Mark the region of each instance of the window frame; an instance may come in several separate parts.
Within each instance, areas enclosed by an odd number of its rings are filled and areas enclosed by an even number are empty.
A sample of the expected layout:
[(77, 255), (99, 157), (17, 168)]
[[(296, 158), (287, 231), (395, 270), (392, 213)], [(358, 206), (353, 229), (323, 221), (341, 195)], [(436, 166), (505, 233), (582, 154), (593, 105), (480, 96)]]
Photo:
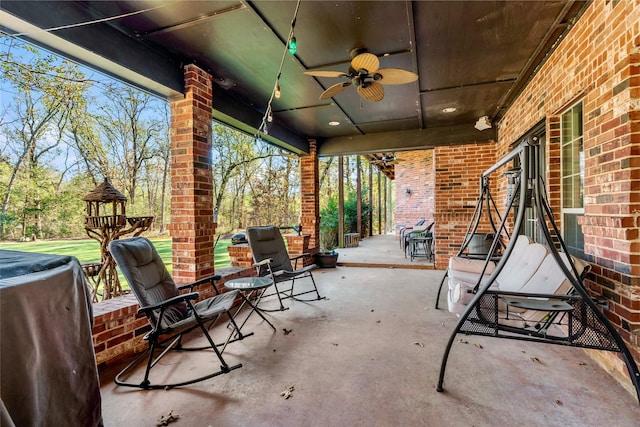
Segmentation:
[[(581, 227), (576, 221), (576, 228), (567, 229), (567, 215), (578, 217), (584, 215), (585, 208), (584, 197), (585, 161), (584, 140), (584, 101), (580, 100), (560, 114), (560, 199), (561, 231), (564, 242), (572, 255), (580, 257), (584, 257), (584, 238)], [(571, 122), (570, 138), (566, 138), (566, 125), (565, 118), (569, 115)], [(576, 199), (576, 189), (573, 185), (577, 176), (580, 186), (578, 190), (579, 195)], [(574, 146), (580, 143), (579, 157), (576, 162), (574, 158), (576, 152)], [(580, 110), (579, 124), (575, 123), (575, 116), (578, 106)], [(571, 183), (571, 194), (567, 195), (567, 181)], [(564, 153), (572, 153), (570, 160)], [(580, 207), (576, 207), (576, 200), (580, 201)], [(577, 163), (579, 170), (574, 169)], [(576, 126), (580, 128), (577, 133)], [(571, 165), (566, 165), (568, 160)], [(575, 236), (579, 236), (576, 241)]]

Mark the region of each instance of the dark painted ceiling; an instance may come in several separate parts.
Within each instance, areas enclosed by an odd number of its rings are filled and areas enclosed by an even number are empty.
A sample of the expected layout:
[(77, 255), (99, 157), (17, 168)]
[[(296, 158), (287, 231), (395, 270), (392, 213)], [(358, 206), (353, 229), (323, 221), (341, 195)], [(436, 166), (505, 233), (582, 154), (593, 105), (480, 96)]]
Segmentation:
[[(294, 28), (298, 46), (297, 55), (284, 54), (297, 3), (293, 1), (4, 1), (0, 3), (0, 22), (7, 33), (15, 33), (168, 98), (182, 93), (182, 65), (194, 63), (214, 75), (214, 117), (253, 134), (261, 123), (284, 56), (280, 79), (282, 97), (272, 102), (274, 120), (265, 139), (299, 153), (308, 151), (308, 138), (317, 139), (320, 155), (388, 152), (494, 140), (496, 127), (481, 132), (473, 127), (479, 117), (486, 115), (496, 124), (557, 41), (586, 7), (583, 1), (301, 1)], [(347, 72), (354, 47), (363, 47), (380, 57), (380, 68), (402, 68), (420, 75), (416, 82), (400, 85), (386, 85), (384, 99), (376, 103), (361, 99), (353, 86), (330, 99), (320, 100), (319, 95), (341, 79), (305, 76), (304, 71), (321, 69)], [(50, 31), (39, 31), (83, 22), (92, 24)], [(457, 109), (451, 113), (442, 112), (447, 106)], [(339, 126), (329, 126), (330, 121), (340, 122)], [(104, 19), (130, 14), (116, 19)]]

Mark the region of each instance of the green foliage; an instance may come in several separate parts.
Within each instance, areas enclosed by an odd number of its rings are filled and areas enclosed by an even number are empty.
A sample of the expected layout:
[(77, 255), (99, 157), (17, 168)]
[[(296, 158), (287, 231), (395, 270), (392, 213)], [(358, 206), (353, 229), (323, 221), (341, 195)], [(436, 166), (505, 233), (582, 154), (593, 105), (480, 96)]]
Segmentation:
[(338, 244), (338, 232), (339, 224), (338, 205), (338, 201), (336, 197), (332, 197), (328, 199), (325, 207), (320, 212), (321, 219), (320, 222), (320, 244), (323, 251), (333, 250)]
[[(324, 251), (331, 250), (338, 245), (339, 218), (338, 201), (337, 197), (333, 196), (328, 199), (325, 206), (320, 212), (321, 217), (320, 226), (320, 237), (321, 249)], [(344, 216), (343, 221), (345, 233), (357, 233), (357, 194), (351, 191), (344, 203)], [(363, 196), (362, 205), (362, 231), (366, 236), (367, 228), (367, 218), (370, 212), (370, 205), (366, 203)]]
[[(89, 239), (83, 239), (81, 240), (56, 240), (29, 242), (18, 243), (16, 242), (4, 242), (0, 243), (0, 249), (50, 254), (75, 256), (79, 260), (81, 264), (97, 262), (101, 261), (100, 246), (95, 240)], [(159, 254), (170, 272), (172, 269), (172, 243), (170, 238), (152, 238), (151, 240)], [(214, 255), (215, 259), (215, 269), (218, 269), (230, 266), (230, 259), (228, 253), (227, 248), (231, 243), (230, 239), (221, 239), (216, 246)]]
[[(358, 216), (357, 203), (357, 193), (351, 192), (344, 204), (345, 224), (345, 233), (357, 233), (357, 220)], [(366, 220), (371, 211), (371, 207), (366, 201), (363, 190), (363, 196), (361, 202), (361, 215), (362, 220), (361, 227), (363, 235), (368, 235), (368, 221)]]

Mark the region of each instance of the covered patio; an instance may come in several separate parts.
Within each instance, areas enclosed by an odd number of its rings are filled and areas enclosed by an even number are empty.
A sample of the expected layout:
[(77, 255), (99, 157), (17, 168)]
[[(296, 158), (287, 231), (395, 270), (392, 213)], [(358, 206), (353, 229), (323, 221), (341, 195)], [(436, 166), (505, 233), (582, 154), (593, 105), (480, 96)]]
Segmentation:
[[(212, 243), (215, 232), (209, 158), (211, 119), (220, 120), (301, 156), (301, 223), (315, 252), (319, 236), (318, 156), (357, 154), (382, 160), (382, 153), (431, 150), (430, 161), (420, 161), (420, 176), (433, 175), (429, 196), (438, 244), (434, 272), (392, 266), (356, 268), (342, 266), (317, 273), (320, 289), (329, 299), (311, 304), (297, 303), (288, 311), (272, 315), (276, 334), (263, 325), (251, 324), (257, 335), (228, 348), (228, 357), (246, 364), (241, 370), (188, 388), (163, 392), (123, 390), (114, 386), (106, 369), (102, 373), (103, 414), (106, 425), (151, 425), (173, 409), (185, 425), (531, 425), (637, 425), (640, 412), (618, 357), (598, 354), (592, 358), (583, 350), (474, 337), (455, 342), (442, 395), (434, 391), (444, 345), (457, 320), (454, 315), (432, 306), (448, 257), (457, 251), (473, 209), (479, 175), (524, 138), (544, 142), (550, 203), (557, 214), (563, 208), (561, 175), (566, 113), (579, 103), (580, 135), (575, 141), (574, 164), (582, 166), (581, 211), (568, 218), (584, 233), (583, 256), (594, 267), (586, 282), (591, 293), (608, 301), (605, 312), (638, 358), (640, 334), (638, 183), (638, 51), (640, 7), (630, 2), (340, 2), (305, 2), (296, 29), (299, 42), (309, 40), (304, 50), (287, 59), (281, 81), (277, 63), (291, 38), (296, 2), (166, 2), (167, 10), (144, 2), (39, 2), (3, 2), (0, 13), (10, 33), (27, 37), (169, 99), (172, 109), (172, 225), (174, 272), (179, 283), (213, 274)], [(387, 90), (384, 101), (364, 105), (354, 89), (318, 100), (337, 80), (307, 74), (318, 70), (341, 71), (348, 69), (351, 49), (362, 42), (386, 67), (413, 71), (420, 80)], [(41, 29), (95, 19), (88, 31), (69, 27), (53, 35)], [(271, 102), (280, 84), (293, 95)], [(276, 117), (267, 134), (264, 125), (270, 111)], [(293, 397), (286, 400), (279, 393), (294, 385)], [(472, 125), (476, 120), (490, 127), (482, 131)], [(335, 22), (340, 32), (324, 25)]]
[[(294, 426), (299, 425), (372, 426), (470, 426), (511, 425), (534, 426), (635, 426), (640, 418), (640, 410), (628, 377), (615, 378), (591, 359), (585, 350), (474, 336), (459, 335), (452, 351), (445, 376), (445, 393), (435, 391), (444, 347), (458, 318), (445, 309), (435, 310), (435, 295), (444, 271), (402, 268), (399, 257), (395, 267), (346, 267), (318, 270), (315, 276), (320, 290), (327, 300), (310, 303), (292, 302), (289, 310), (268, 315), (277, 328), (275, 333), (256, 316), (252, 316), (247, 330), (256, 334), (233, 344), (224, 352), (230, 363), (243, 363), (243, 367), (228, 374), (184, 388), (167, 391), (142, 391), (117, 387), (112, 383), (114, 371), (104, 371), (101, 377), (104, 421), (106, 426), (126, 425), (151, 426), (171, 411), (180, 417), (175, 425), (208, 426)], [(341, 249), (341, 258), (354, 262), (370, 260), (386, 248), (389, 255), (400, 253), (395, 236), (368, 237), (360, 247)], [(216, 362), (209, 356), (195, 355), (166, 363), (161, 369), (206, 369)], [(295, 388), (288, 400), (280, 394), (291, 386)]]

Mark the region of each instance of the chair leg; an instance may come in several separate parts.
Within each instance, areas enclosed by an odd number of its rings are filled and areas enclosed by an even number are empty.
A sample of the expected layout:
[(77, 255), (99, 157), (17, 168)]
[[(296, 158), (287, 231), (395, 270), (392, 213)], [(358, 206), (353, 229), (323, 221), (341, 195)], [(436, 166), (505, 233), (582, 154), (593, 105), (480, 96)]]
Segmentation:
[[(159, 346), (157, 337), (151, 338), (148, 351), (148, 358), (143, 381), (139, 383), (134, 383), (123, 381), (122, 378), (126, 373), (139, 363), (146, 354), (144, 351), (130, 363), (115, 377), (114, 381), (117, 385), (145, 389), (167, 389), (184, 386), (212, 378), (219, 375), (228, 373), (243, 366), (240, 364), (229, 366), (218, 349), (208, 332), (205, 323), (201, 321), (198, 325), (203, 332), (209, 344), (205, 349), (213, 349), (221, 364), (219, 370), (210, 374), (186, 381), (176, 383), (156, 384), (152, 384), (149, 378), (151, 369), (171, 350), (176, 348), (176, 344), (180, 343), (183, 333), (174, 337), (172, 342), (155, 358), (154, 355)], [(195, 348), (185, 349), (186, 350), (196, 350)]]
[[(203, 323), (200, 323), (199, 325), (211, 347), (213, 349), (221, 364), (220, 369), (221, 373), (227, 373), (234, 369), (241, 368), (242, 364), (235, 365), (231, 367), (227, 364), (222, 355), (221, 351), (218, 350), (217, 346), (212, 339), (207, 330), (207, 329)], [(232, 319), (233, 324), (237, 329), (237, 326)]]
[(435, 310), (439, 308), (439, 301), (442, 288), (445, 281), (448, 276), (448, 268), (445, 272), (445, 274), (442, 279), (438, 289), (435, 306)]
[[(226, 313), (229, 319), (229, 323), (227, 325), (228, 329), (230, 324), (232, 327), (230, 332), (227, 338), (223, 344), (217, 344), (217, 346), (221, 347), (220, 353), (224, 352), (228, 344), (238, 341), (242, 340), (255, 334), (253, 332), (247, 333), (242, 333), (241, 330), (244, 323), (240, 326), (238, 326), (232, 314), (228, 310)], [(240, 310), (244, 305), (244, 300), (243, 302), (238, 310), (235, 314), (236, 316), (240, 311)], [(210, 329), (211, 325), (210, 326), (206, 329)]]
[[(326, 299), (326, 297), (322, 297), (319, 293), (316, 283), (311, 272), (308, 272), (308, 276), (303, 276), (300, 278), (308, 277), (312, 280), (313, 288), (315, 289), (303, 292), (297, 294), (293, 293), (293, 282), (292, 284), (292, 288), (291, 290), (292, 294), (292, 298), (297, 300), (298, 301), (315, 301), (319, 300)], [(303, 299), (295, 298), (296, 296), (303, 295), (308, 293), (312, 293), (313, 292), (317, 293), (316, 294), (316, 298), (312, 299)]]
[[(285, 307), (283, 304), (280, 290), (278, 289), (278, 285), (274, 279), (275, 296), (276, 295), (277, 296), (279, 303), (280, 307), (275, 309), (261, 309), (262, 311), (267, 312), (284, 311), (289, 309), (289, 307)], [(292, 296), (290, 295), (285, 298), (291, 298)], [(271, 296), (274, 294), (272, 293), (268, 295), (266, 296)]]

